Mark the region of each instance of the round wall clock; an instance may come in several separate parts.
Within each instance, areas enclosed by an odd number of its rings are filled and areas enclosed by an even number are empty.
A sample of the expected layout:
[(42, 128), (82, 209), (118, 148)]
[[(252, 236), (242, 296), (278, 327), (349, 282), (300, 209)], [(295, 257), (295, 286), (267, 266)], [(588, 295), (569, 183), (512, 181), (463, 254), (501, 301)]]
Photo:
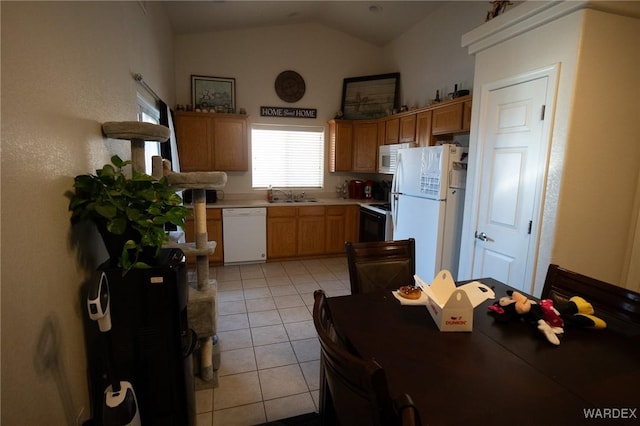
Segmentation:
[(304, 95), (306, 88), (305, 82), (301, 75), (294, 71), (288, 70), (280, 73), (275, 80), (275, 90), (279, 98), (286, 102), (293, 103), (301, 99)]

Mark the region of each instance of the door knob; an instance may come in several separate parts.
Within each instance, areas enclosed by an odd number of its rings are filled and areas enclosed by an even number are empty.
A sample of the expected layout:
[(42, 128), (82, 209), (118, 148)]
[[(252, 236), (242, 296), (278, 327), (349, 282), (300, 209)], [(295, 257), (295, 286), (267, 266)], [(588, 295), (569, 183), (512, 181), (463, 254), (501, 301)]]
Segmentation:
[(482, 241), (494, 241), (493, 239), (489, 238), (485, 232), (479, 232), (481, 233), (476, 232), (475, 234), (475, 238)]

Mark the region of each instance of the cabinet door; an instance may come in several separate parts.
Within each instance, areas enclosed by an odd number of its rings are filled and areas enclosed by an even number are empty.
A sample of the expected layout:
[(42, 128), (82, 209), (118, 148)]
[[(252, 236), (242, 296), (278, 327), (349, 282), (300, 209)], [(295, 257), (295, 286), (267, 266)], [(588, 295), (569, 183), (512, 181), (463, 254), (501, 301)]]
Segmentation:
[(360, 209), (359, 205), (350, 205), (346, 206), (345, 217), (345, 235), (344, 240), (346, 241), (359, 242), (359, 227)]
[(267, 210), (267, 259), (273, 259), (295, 257), (297, 254), (297, 228), (296, 207), (269, 207)]
[(416, 138), (416, 114), (409, 114), (411, 115), (402, 116), (399, 121), (399, 143), (415, 142)]
[(332, 120), (329, 124), (330, 150), (330, 172), (347, 172), (351, 171), (353, 154), (352, 140), (353, 134), (353, 126), (350, 121)]
[(178, 151), (181, 171), (185, 172), (202, 171), (209, 171), (214, 170), (213, 155), (213, 147), (210, 142), (212, 135), (211, 121), (208, 118), (199, 116), (190, 116), (176, 115), (176, 134), (178, 142)]
[(378, 123), (374, 121), (368, 121), (366, 122), (355, 122), (353, 125), (353, 164), (352, 171), (357, 172), (376, 172), (377, 156), (377, 141)]
[(346, 216), (347, 206), (328, 206), (326, 210), (326, 253), (330, 254), (343, 253), (345, 250), (344, 244), (346, 240)]
[(462, 131), (463, 103), (455, 103), (457, 104), (448, 105), (434, 109), (432, 119), (432, 134), (444, 134)]
[(311, 207), (302, 207), (298, 208), (298, 255), (319, 255), (325, 253), (325, 211), (323, 206), (313, 206)]
[(386, 126), (385, 133), (386, 137), (385, 138), (385, 144), (395, 144), (399, 143), (400, 119), (398, 118), (392, 118), (394, 119), (389, 119), (385, 121)]
[(417, 114), (416, 129), (416, 142), (418, 146), (422, 147), (426, 147), (430, 145), (431, 133), (432, 111), (428, 110)]
[[(207, 209), (207, 220), (206, 218), (207, 235), (208, 241), (214, 241), (217, 243), (216, 248), (213, 254), (209, 256), (209, 264), (223, 264), (223, 243), (222, 238), (223, 236), (221, 214), (221, 209)], [(195, 225), (193, 216), (189, 216), (185, 221), (185, 225), (184, 229), (186, 242), (195, 242)], [(195, 262), (195, 258), (188, 258), (189, 263)]]
[(248, 156), (247, 125), (246, 118), (214, 117), (213, 134), (214, 158), (214, 168), (211, 170), (226, 171), (248, 171)]

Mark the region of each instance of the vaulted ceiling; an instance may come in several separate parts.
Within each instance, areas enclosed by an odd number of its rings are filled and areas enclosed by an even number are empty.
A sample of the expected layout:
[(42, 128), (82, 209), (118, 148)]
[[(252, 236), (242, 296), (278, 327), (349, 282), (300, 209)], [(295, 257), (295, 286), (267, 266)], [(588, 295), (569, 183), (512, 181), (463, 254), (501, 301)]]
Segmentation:
[[(381, 46), (396, 38), (445, 3), (445, 1), (269, 1), (254, 1), (224, 0), (222, 1), (166, 1), (165, 5), (176, 34), (184, 34), (302, 23), (318, 23), (336, 29), (373, 44)], [(487, 11), (491, 8), (487, 0)]]

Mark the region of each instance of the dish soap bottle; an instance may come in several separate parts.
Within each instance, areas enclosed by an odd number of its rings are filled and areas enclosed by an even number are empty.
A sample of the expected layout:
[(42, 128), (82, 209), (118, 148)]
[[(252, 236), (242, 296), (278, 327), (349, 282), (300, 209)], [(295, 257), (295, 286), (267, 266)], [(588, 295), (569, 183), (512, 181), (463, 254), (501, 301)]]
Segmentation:
[(271, 185), (269, 185), (267, 192), (267, 201), (270, 202), (273, 200), (273, 190)]

